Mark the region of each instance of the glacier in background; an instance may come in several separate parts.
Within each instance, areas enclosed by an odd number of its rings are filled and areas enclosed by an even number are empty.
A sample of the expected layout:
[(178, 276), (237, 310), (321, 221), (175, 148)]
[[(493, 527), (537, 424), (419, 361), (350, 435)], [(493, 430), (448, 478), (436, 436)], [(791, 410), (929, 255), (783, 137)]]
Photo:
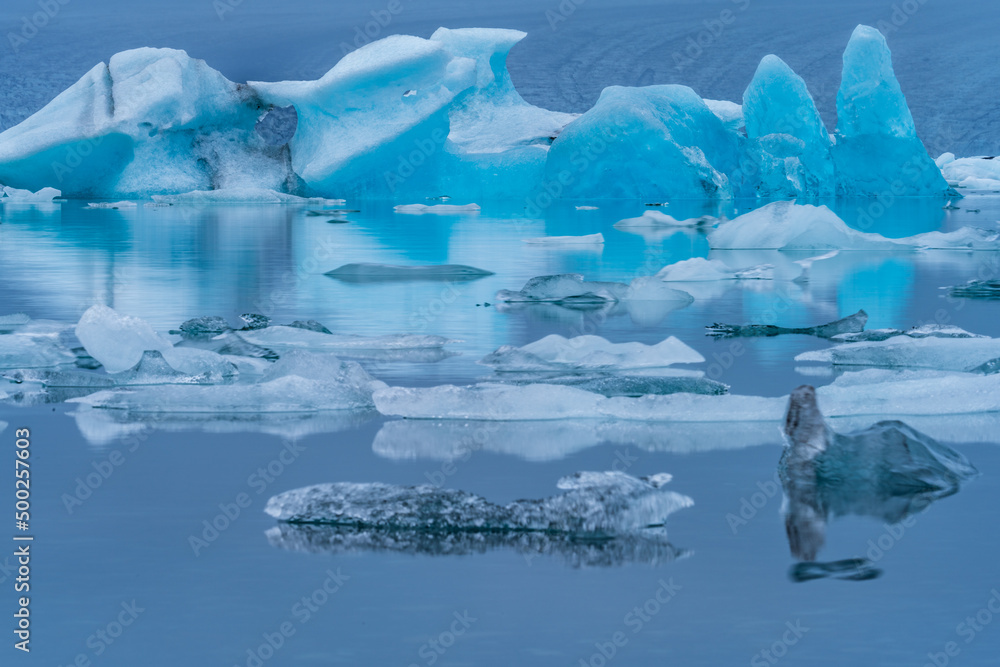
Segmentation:
[[(53, 185), (72, 197), (141, 197), (211, 190), (267, 189), (296, 195), (383, 198), (421, 197), (445, 192), (479, 200), (521, 198), (540, 208), (553, 199), (727, 199), (740, 196), (784, 197), (946, 195), (954, 192), (921, 143), (894, 71), (886, 39), (876, 29), (859, 25), (845, 50), (836, 132), (827, 132), (804, 81), (776, 56), (765, 57), (739, 105), (705, 100), (686, 86), (608, 87), (592, 109), (579, 116), (542, 109), (525, 102), (515, 89), (506, 68), (507, 54), (526, 33), (499, 29), (439, 29), (428, 39), (393, 34), (348, 54), (319, 80), (237, 84), (180, 50), (144, 48), (122, 52), (96, 67), (30, 118), (0, 134), (0, 184), (34, 190)], [(295, 109), (296, 125), (290, 140), (267, 129), (289, 106)]]

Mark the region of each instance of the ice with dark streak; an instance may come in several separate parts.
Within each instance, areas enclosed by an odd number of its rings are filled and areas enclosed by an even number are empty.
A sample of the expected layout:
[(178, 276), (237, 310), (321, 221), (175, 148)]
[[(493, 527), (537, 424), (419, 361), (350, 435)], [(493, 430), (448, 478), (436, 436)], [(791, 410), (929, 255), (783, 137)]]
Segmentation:
[(662, 488), (672, 479), (667, 473), (638, 478), (620, 472), (579, 472), (559, 480), (558, 486), (564, 493), (542, 500), (518, 500), (505, 505), (494, 504), (472, 493), (429, 485), (402, 486), (380, 483), (338, 483), (322, 484), (288, 491), (270, 498), (264, 511), (279, 521), (288, 523), (333, 525), (382, 530), (417, 530), (446, 534), (458, 532), (539, 532), (599, 536), (610, 536), (637, 533), (653, 527), (662, 527), (668, 515), (694, 504), (691, 498)]

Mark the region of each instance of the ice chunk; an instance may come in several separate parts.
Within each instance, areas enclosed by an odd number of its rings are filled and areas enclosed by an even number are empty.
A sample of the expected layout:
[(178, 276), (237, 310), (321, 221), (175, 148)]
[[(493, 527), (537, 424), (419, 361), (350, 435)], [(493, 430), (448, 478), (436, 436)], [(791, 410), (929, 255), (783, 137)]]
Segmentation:
[(591, 245), (598, 244), (604, 244), (604, 238), (602, 233), (579, 236), (557, 236), (522, 239), (523, 243), (541, 245), (556, 245), (579, 244)]
[(0, 316), (0, 331), (4, 332), (13, 330), (29, 323), (31, 319), (29, 316), (23, 313), (15, 313), (12, 314)]
[(939, 158), (937, 163), (949, 185), (962, 189), (1000, 191), (1000, 161), (993, 157), (974, 157), (955, 159), (954, 154), (946, 153)]
[(678, 220), (659, 211), (652, 210), (644, 212), (640, 217), (624, 219), (614, 224), (614, 228), (623, 230), (649, 228), (698, 228), (710, 226), (718, 223), (719, 219), (709, 216), (704, 216), (682, 220)]
[[(604, 89), (594, 107), (565, 127), (552, 144), (545, 167), (545, 182), (565, 184), (560, 195), (569, 198), (620, 198), (658, 200), (677, 198), (729, 198), (733, 192), (726, 174), (733, 171), (738, 161), (738, 140), (690, 87), (675, 85), (660, 85), (640, 88), (613, 86)], [(564, 174), (574, 177), (567, 183)]]
[(914, 338), (936, 337), (941, 338), (989, 338), (985, 336), (971, 333), (953, 325), (946, 325), (928, 324), (906, 330), (890, 329), (881, 329), (871, 330), (855, 333), (845, 333), (836, 335), (830, 338), (837, 342), (850, 342), (881, 341), (897, 336), (908, 336)]
[(372, 337), (330, 334), (299, 328), (279, 325), (241, 333), (241, 338), (250, 343), (277, 350), (294, 349), (327, 350), (347, 352), (353, 350), (408, 350), (440, 348), (455, 341), (439, 336), (430, 335), (402, 334), (379, 336)]
[(819, 400), (825, 414), (831, 417), (875, 415), (900, 417), (905, 416), (958, 415), (1000, 412), (1000, 374), (965, 373), (930, 370), (891, 370), (869, 369), (840, 375), (832, 384), (818, 388)]
[(690, 393), (708, 395), (723, 395), (729, 392), (728, 385), (702, 377), (702, 372), (678, 370), (675, 373), (660, 375), (622, 375), (609, 373), (598, 375), (575, 374), (571, 375), (538, 377), (538, 373), (531, 373), (530, 379), (511, 379), (510, 383), (521, 385), (532, 383), (554, 384), (574, 387), (608, 397), (623, 396), (638, 397), (646, 395), (666, 395), (678, 393)]
[(746, 152), (755, 168), (744, 168), (742, 186), (747, 193), (762, 197), (831, 196), (836, 188), (833, 161), (830, 152), (831, 140), (804, 81), (776, 56), (768, 55), (761, 62), (752, 81), (744, 94), (743, 113), (747, 135)]
[(603, 536), (599, 539), (580, 539), (573, 534), (530, 531), (500, 532), (450, 532), (444, 540), (441, 534), (420, 529), (360, 529), (342, 526), (281, 523), (265, 532), (270, 545), (284, 549), (335, 556), (354, 553), (383, 552), (435, 556), (457, 556), (479, 554), (495, 549), (509, 549), (530, 559), (540, 556), (559, 556), (569, 567), (611, 567), (639, 563), (652, 566), (684, 558), (690, 553), (679, 549), (667, 541), (665, 532), (650, 529), (638, 534)]
[(576, 205), (575, 210), (582, 211), (592, 211), (599, 210), (599, 207), (593, 206), (577, 206)]
[(814, 561), (824, 542), (827, 522), (831, 516), (856, 515), (875, 517), (887, 523), (894, 524), (925, 508), (933, 501), (956, 492), (962, 482), (978, 473), (963, 455), (898, 421), (880, 422), (862, 431), (843, 435), (836, 433), (825, 423), (812, 386), (802, 386), (791, 394), (785, 425), (787, 445), (781, 460), (782, 481), (789, 502), (784, 510), (790, 547), (793, 555), (801, 560)]
[(325, 275), (347, 282), (375, 282), (405, 280), (473, 280), (494, 274), (489, 271), (466, 265), (436, 265), (408, 266), (362, 263), (356, 264), (347, 264), (325, 273)]
[(179, 372), (190, 375), (209, 373), (225, 377), (233, 375), (234, 366), (219, 354), (206, 350), (174, 347), (170, 340), (154, 331), (148, 323), (136, 317), (124, 316), (105, 306), (95, 305), (85, 312), (76, 327), (75, 333), (89, 355), (102, 364), (108, 373), (119, 373), (130, 369), (138, 364), (147, 350), (153, 350), (161, 353), (169, 366)]
[(721, 120), (728, 131), (738, 134), (745, 127), (743, 107), (739, 104), (729, 101), (704, 99), (706, 106)]
[(880, 341), (848, 343), (821, 350), (802, 353), (796, 357), (795, 361), (814, 361), (831, 363), (840, 366), (870, 366), (886, 368), (906, 368), (969, 371), (993, 359), (1000, 357), (1000, 339), (989, 338), (915, 337), (900, 335)]
[(60, 197), (62, 194), (60, 190), (50, 187), (45, 187), (35, 192), (28, 190), (20, 189), (9, 187), (2, 187), (3, 195), (0, 199), (0, 203), (22, 203), (26, 204), (43, 203), (51, 203), (53, 199)]
[(984, 299), (989, 300), (1000, 300), (1000, 280), (973, 280), (963, 285), (952, 287), (949, 290), (950, 296), (958, 298)]
[(219, 363), (209, 370), (197, 375), (191, 375), (177, 371), (168, 364), (161, 352), (154, 350), (143, 351), (142, 357), (137, 365), (128, 370), (110, 375), (116, 385), (123, 386), (177, 384), (195, 384), (199, 385), (220, 384), (237, 376), (239, 372), (236, 366), (228, 362)]
[(622, 370), (644, 368), (659, 368), (677, 364), (701, 363), (705, 361), (703, 356), (672, 335), (659, 343), (651, 346), (635, 342), (614, 344), (598, 336), (581, 336), (569, 339), (553, 334), (522, 347), (503, 346), (477, 362), (500, 371), (574, 370)]
[(655, 278), (665, 282), (698, 282), (728, 280), (769, 280), (774, 278), (774, 265), (761, 265), (740, 270), (732, 269), (721, 260), (708, 260), (704, 258), (692, 258), (666, 266), (656, 274)]
[(315, 320), (296, 320), (286, 326), (293, 328), (297, 328), (324, 334), (331, 334), (333, 333), (322, 324)]
[(103, 391), (71, 401), (95, 408), (120, 409), (135, 413), (218, 413), (223, 414), (310, 412), (367, 408), (372, 406), (372, 391), (386, 387), (384, 383), (374, 380), (356, 362), (342, 361), (330, 355), (319, 355), (296, 351), (286, 355), (272, 366), (259, 383), (251, 384), (200, 386), (161, 386)]
[(863, 309), (854, 314), (831, 323), (812, 327), (790, 328), (773, 325), (761, 325), (757, 324), (743, 325), (714, 324), (708, 327), (707, 335), (724, 338), (739, 337), (768, 337), (786, 334), (799, 334), (827, 338), (847, 334), (856, 334), (863, 331), (868, 319), (867, 313)]
[(413, 204), (407, 205), (398, 205), (393, 208), (396, 213), (413, 214), (436, 214), (440, 215), (470, 213), (478, 213), (481, 209), (479, 205), (475, 204), (461, 205), (439, 204), (435, 205)]
[(87, 209), (128, 209), (137, 208), (138, 206), (136, 202), (128, 201), (120, 201), (118, 202), (92, 202), (87, 204)]
[(586, 281), (581, 274), (561, 274), (531, 278), (520, 291), (500, 290), (495, 296), (496, 301), (506, 303), (550, 303), (572, 307), (585, 307), (631, 300), (655, 300), (683, 304), (690, 303), (694, 300), (688, 293), (670, 288), (660, 281), (644, 277), (636, 278), (629, 286), (622, 283)]
[(46, 387), (67, 388), (109, 388), (114, 386), (115, 382), (110, 378), (101, 374), (78, 371), (56, 370), (43, 370), (28, 369), (6, 372), (2, 373), (2, 377), (15, 384), (28, 383), (37, 383)]
[(895, 196), (946, 194), (950, 189), (936, 164), (932, 161), (917, 136), (912, 116), (893, 70), (891, 54), (884, 36), (874, 28), (861, 25), (855, 30), (844, 54), (841, 86), (837, 96), (837, 139), (832, 151), (836, 163), (839, 194), (878, 196), (891, 191)]
[(891, 239), (877, 234), (854, 231), (826, 206), (799, 205), (793, 202), (783, 201), (772, 203), (723, 224), (707, 236), (712, 249), (778, 249), (782, 250), (828, 248), (844, 250), (887, 250), (910, 251), (918, 249), (952, 249), (993, 250), (1000, 249), (1000, 232), (967, 227), (948, 233), (930, 232), (900, 239)]
[(204, 316), (190, 319), (180, 325), (180, 331), (185, 334), (196, 336), (203, 335), (213, 335), (223, 333), (232, 329), (224, 318), (217, 316)]
[(663, 474), (637, 478), (618, 472), (580, 472), (560, 480), (558, 486), (565, 493), (543, 500), (519, 500), (506, 505), (497, 505), (468, 492), (428, 486), (407, 487), (378, 483), (345, 483), (323, 484), (289, 491), (270, 498), (264, 511), (279, 521), (297, 524), (324, 524), (383, 530), (418, 530), (435, 533), (529, 531), (603, 536), (636, 533), (654, 527), (662, 527), (670, 514), (695, 504), (690, 498), (662, 488), (671, 477)]
[(391, 388), (375, 392), (374, 397), (377, 409), (385, 415), (419, 419), (481, 420), (486, 421), (541, 421), (563, 419), (609, 419), (674, 422), (778, 422), (785, 407), (785, 399), (730, 395), (713, 396), (684, 393), (636, 398), (624, 397), (608, 398), (572, 387), (534, 384), (522, 386), (484, 383), (467, 387), (449, 385), (427, 388)]
[(220, 204), (283, 204), (304, 205), (327, 204), (343, 204), (346, 200), (301, 197), (266, 188), (244, 186), (185, 192), (180, 194), (158, 195), (151, 196), (154, 202), (161, 204), (182, 204), (197, 205)]

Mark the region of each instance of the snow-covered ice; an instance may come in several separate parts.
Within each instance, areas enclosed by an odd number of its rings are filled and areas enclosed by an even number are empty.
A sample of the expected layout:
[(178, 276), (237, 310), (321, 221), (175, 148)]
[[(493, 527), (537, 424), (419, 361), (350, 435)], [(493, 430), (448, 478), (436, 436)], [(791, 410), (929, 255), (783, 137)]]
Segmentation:
[(774, 278), (774, 265), (761, 265), (738, 270), (731, 268), (720, 260), (709, 260), (704, 258), (696, 257), (669, 265), (660, 270), (654, 277), (665, 282), (707, 282), (725, 280), (769, 280)]
[(806, 352), (794, 357), (797, 362), (809, 361), (830, 363), (837, 366), (869, 366), (885, 368), (902, 368), (970, 371), (1000, 357), (1000, 339), (977, 337), (946, 338), (935, 336), (916, 337), (908, 335), (898, 335), (879, 341), (845, 343), (826, 349)]
[(483, 358), (478, 362), (499, 371), (586, 370), (628, 370), (644, 368), (660, 368), (678, 364), (691, 364), (702, 363), (706, 360), (702, 355), (672, 335), (654, 346), (635, 342), (613, 344), (602, 337), (590, 335), (568, 339), (557, 334), (553, 334), (522, 347), (504, 346)]
[(19, 189), (11, 187), (3, 187), (0, 199), (0, 203), (32, 204), (39, 203), (50, 203), (56, 198), (60, 197), (62, 194), (60, 190), (50, 187), (44, 187), (36, 192), (32, 192), (31, 190)]
[(957, 158), (951, 153), (945, 153), (937, 159), (936, 163), (941, 170), (944, 177), (951, 186), (962, 189), (996, 191), (1000, 190), (1000, 161), (993, 157), (977, 157)]

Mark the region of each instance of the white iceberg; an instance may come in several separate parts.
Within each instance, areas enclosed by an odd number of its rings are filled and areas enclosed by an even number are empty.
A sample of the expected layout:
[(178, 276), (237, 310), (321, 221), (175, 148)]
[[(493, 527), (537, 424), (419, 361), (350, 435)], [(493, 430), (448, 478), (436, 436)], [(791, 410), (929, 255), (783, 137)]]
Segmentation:
[(707, 216), (682, 220), (678, 220), (667, 214), (653, 210), (648, 210), (638, 217), (624, 219), (615, 223), (614, 227), (621, 230), (652, 228), (694, 228), (710, 226), (720, 221), (716, 218)]
[(670, 288), (662, 281), (647, 277), (636, 278), (628, 285), (621, 283), (588, 281), (580, 274), (560, 274), (531, 278), (520, 291), (501, 290), (496, 293), (495, 300), (502, 303), (550, 303), (572, 307), (588, 307), (616, 303), (620, 301), (659, 301), (678, 304), (687, 304), (693, 302), (693, 297), (686, 292)]
[(972, 190), (986, 190), (995, 191), (1000, 190), (1000, 161), (993, 157), (979, 157), (957, 158), (951, 152), (940, 156), (936, 162), (947, 182), (953, 187)]
[(890, 416), (897, 417), (943, 415), (967, 415), (1000, 412), (1000, 374), (988, 375), (927, 370), (912, 370), (900, 371), (870, 369), (841, 375), (831, 384), (818, 389), (819, 404), (825, 415), (833, 417)]
[(773, 203), (724, 223), (707, 237), (712, 249), (771, 249), (788, 250), (803, 249), (880, 250), (912, 251), (922, 249), (1000, 250), (1000, 232), (968, 227), (964, 227), (952, 232), (930, 232), (904, 238), (891, 239), (878, 234), (859, 232), (848, 227), (844, 221), (826, 206), (801, 205), (794, 202), (783, 201)]
[(462, 205), (440, 204), (434, 205), (416, 204), (402, 205), (398, 205), (393, 208), (396, 213), (413, 214), (435, 214), (440, 215), (470, 213), (478, 213), (481, 209), (480, 205), (474, 204)]
[(0, 335), (0, 369), (21, 369), (46, 368), (76, 362), (76, 355), (59, 342), (57, 336), (39, 336), (28, 334), (15, 333), (11, 334)]
[(522, 239), (522, 242), (535, 245), (575, 245), (580, 244), (587, 245), (604, 244), (605, 241), (602, 233), (578, 236), (556, 236)]
[(43, 187), (35, 193), (30, 190), (19, 189), (11, 187), (3, 187), (2, 190), (3, 195), (0, 199), (0, 203), (16, 203), (20, 204), (51, 203), (53, 199), (60, 197), (62, 194), (60, 190), (50, 187)]
[(522, 347), (503, 346), (477, 362), (500, 371), (528, 371), (551, 370), (575, 371), (584, 370), (625, 370), (647, 368), (661, 368), (677, 364), (704, 363), (704, 357), (672, 335), (655, 345), (646, 345), (638, 342), (612, 343), (602, 337), (589, 335), (569, 339), (553, 334)]
[(415, 334), (398, 334), (372, 337), (331, 334), (295, 327), (277, 325), (239, 333), (240, 338), (249, 343), (276, 350), (297, 349), (320, 351), (328, 350), (347, 352), (353, 350), (415, 350), (440, 348), (455, 341), (440, 336)]
[(138, 206), (137, 202), (127, 201), (120, 201), (116, 202), (91, 202), (87, 204), (86, 209), (128, 209), (137, 208)]

